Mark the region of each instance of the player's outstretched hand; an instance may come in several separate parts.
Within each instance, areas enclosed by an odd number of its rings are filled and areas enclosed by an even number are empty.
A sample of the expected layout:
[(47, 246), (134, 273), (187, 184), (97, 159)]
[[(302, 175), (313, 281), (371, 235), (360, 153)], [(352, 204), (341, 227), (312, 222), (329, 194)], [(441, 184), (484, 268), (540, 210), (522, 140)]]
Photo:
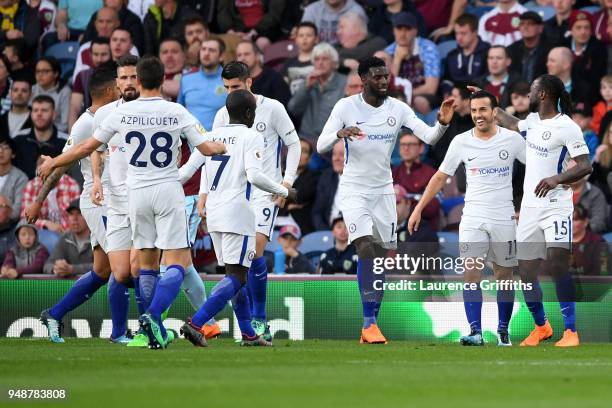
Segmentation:
[(35, 201), (30, 204), (30, 206), (29, 204), (25, 210), (25, 217), (27, 221), (27, 222), (32, 224), (36, 222), (39, 217), (41, 209), (42, 204), (36, 201)]
[(535, 189), (535, 193), (536, 197), (542, 198), (546, 196), (548, 192), (558, 186), (559, 183), (556, 176), (552, 176), (547, 178), (542, 179), (538, 184)]
[(474, 93), (482, 90), (482, 89), (476, 86), (469, 85), (465, 87), (472, 93)]
[(419, 230), (418, 229), (420, 224), (421, 218), (421, 212), (415, 207), (410, 217), (409, 218), (407, 229), (410, 235)]
[(40, 157), (41, 162), (37, 170), (37, 174), (43, 181), (44, 182), (49, 175), (50, 175), (54, 168), (53, 165), (53, 159), (50, 157), (44, 155)]
[(438, 122), (443, 125), (448, 125), (452, 119), (454, 112), (454, 107), (453, 109), (454, 102), (454, 98), (448, 98), (443, 101), (440, 107), (437, 117)]
[(337, 137), (339, 138), (343, 138), (347, 139), (351, 141), (355, 139), (360, 140), (364, 138), (365, 137), (365, 133), (360, 129), (359, 128), (354, 126), (350, 126), (342, 129), (337, 132)]
[(288, 203), (296, 203), (297, 201), (297, 191), (295, 188), (291, 187), (289, 187), (288, 190), (288, 195), (285, 200), (287, 204)]

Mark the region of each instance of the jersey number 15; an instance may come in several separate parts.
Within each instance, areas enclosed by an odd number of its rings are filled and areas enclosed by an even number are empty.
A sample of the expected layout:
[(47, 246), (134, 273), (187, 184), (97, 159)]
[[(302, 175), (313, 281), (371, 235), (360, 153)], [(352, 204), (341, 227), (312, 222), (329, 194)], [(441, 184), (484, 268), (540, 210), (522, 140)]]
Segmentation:
[[(157, 132), (150, 138), (152, 150), (150, 154), (150, 162), (156, 167), (163, 168), (168, 166), (172, 160), (172, 150), (171, 152), (172, 138), (167, 132)], [(138, 144), (134, 153), (129, 162), (130, 165), (137, 167), (147, 167), (148, 162), (139, 160), (139, 159), (145, 148), (147, 143), (145, 136), (140, 132), (132, 131), (126, 134), (125, 141), (127, 144), (131, 144), (132, 140), (137, 138)], [(163, 161), (158, 160), (161, 154), (163, 154)], [(163, 140), (163, 144), (159, 144), (161, 140)]]

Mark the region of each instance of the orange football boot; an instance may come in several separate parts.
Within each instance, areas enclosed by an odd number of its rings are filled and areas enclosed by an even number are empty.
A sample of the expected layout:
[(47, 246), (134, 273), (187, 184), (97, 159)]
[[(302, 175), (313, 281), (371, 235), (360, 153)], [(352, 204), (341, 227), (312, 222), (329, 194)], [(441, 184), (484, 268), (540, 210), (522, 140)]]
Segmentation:
[(220, 327), (219, 326), (217, 322), (215, 322), (215, 323), (211, 325), (207, 324), (203, 325), (201, 331), (205, 336), (206, 339), (209, 339), (218, 337), (221, 333)]
[(536, 325), (532, 331), (527, 338), (520, 343), (520, 346), (529, 346), (534, 347), (539, 345), (539, 343), (552, 337), (553, 333), (553, 329), (547, 320), (544, 325), (540, 326)]
[(579, 346), (580, 343), (578, 333), (569, 329), (566, 329), (563, 334), (562, 338), (554, 344), (556, 345), (554, 346), (561, 347), (574, 347)]
[(376, 324), (372, 324), (367, 328), (362, 328), (361, 333), (360, 343), (379, 344), (388, 344), (386, 339)]

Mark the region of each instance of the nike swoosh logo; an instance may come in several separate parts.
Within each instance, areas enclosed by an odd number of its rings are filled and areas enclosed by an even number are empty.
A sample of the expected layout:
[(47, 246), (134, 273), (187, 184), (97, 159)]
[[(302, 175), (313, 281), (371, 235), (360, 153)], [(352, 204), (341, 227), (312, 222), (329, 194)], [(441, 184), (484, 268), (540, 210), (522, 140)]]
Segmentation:
[(468, 161), (471, 161), (477, 158), (478, 157), (474, 157), (472, 158), (468, 158)]
[(263, 227), (267, 225), (264, 224), (257, 224), (258, 227)]
[(556, 237), (555, 236), (555, 241), (557, 241), (565, 239), (565, 237), (558, 237), (560, 238)]
[(356, 125), (364, 124), (366, 122), (364, 121), (360, 122), (358, 121), (357, 120)]

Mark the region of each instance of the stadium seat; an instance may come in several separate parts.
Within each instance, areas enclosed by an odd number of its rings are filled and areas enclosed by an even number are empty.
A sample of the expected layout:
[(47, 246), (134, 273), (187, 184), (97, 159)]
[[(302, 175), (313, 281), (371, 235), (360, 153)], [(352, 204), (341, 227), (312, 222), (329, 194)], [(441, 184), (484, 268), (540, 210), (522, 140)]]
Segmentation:
[(543, 6), (528, 6), (527, 9), (531, 11), (537, 12), (542, 18), (545, 21), (555, 16), (555, 10), (553, 7)]
[(495, 7), (492, 6), (482, 6), (478, 7), (467, 7), (466, 12), (474, 15), (480, 19), (483, 15), (490, 11)]
[(288, 59), (294, 57), (298, 55), (298, 50), (296, 46), (293, 41), (287, 40), (276, 42), (266, 48), (264, 52), (264, 64), (278, 71), (282, 66), (283, 63)]
[(63, 79), (69, 78), (71, 76), (74, 69), (79, 48), (79, 43), (75, 41), (73, 42), (62, 42), (55, 44), (47, 49), (45, 56), (56, 58), (61, 66), (61, 75)]
[(612, 232), (610, 232), (605, 234), (604, 233), (603, 237), (606, 242), (611, 243), (612, 241)]
[(580, 10), (588, 12), (592, 14), (594, 14), (600, 11), (602, 7), (594, 5), (592, 6), (586, 6), (581, 8)]
[(278, 242), (278, 237), (279, 233), (278, 230), (274, 230), (272, 236), (270, 240), (267, 244), (265, 248), (265, 252), (267, 252), (274, 253), (279, 247), (280, 249), (280, 245)]
[(334, 240), (331, 231), (315, 231), (303, 237), (302, 242), (299, 248), (300, 252), (310, 259), (312, 264), (316, 267), (319, 263), (321, 254), (327, 250), (332, 248), (334, 244)]
[(455, 206), (463, 204), (465, 199), (463, 195), (458, 195), (460, 196), (449, 197), (443, 198), (441, 201), (441, 207), (444, 212), (444, 213), (446, 217)]
[(437, 48), (440, 55), (441, 60), (445, 58), (448, 54), (451, 51), (457, 47), (457, 43), (456, 40), (449, 40), (441, 43), (437, 44)]
[(40, 229), (38, 232), (38, 238), (40, 243), (48, 250), (49, 254), (52, 253), (58, 241), (60, 236), (58, 233), (48, 230), (44, 229)]

